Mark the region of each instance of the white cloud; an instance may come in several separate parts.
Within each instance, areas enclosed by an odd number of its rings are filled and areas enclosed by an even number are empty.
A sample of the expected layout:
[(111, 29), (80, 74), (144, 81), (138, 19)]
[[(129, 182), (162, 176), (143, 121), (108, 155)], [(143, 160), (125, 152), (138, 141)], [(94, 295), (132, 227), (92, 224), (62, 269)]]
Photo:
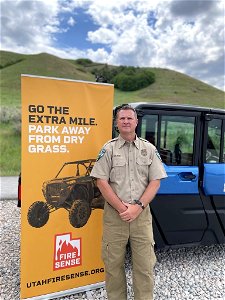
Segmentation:
[[(109, 28), (116, 33), (116, 40), (112, 37), (110, 50), (108, 54), (108, 63), (115, 64), (122, 64), (168, 68), (183, 72), (206, 82), (211, 82), (218, 87), (222, 88), (224, 85), (224, 67), (219, 67), (224, 57), (224, 25), (223, 21), (224, 15), (223, 1), (189, 1), (156, 1), (150, 4), (148, 1), (136, 1), (130, 2), (121, 1), (118, 5), (114, 4), (108, 5), (103, 9), (103, 5), (102, 1), (95, 1), (89, 9), (89, 11), (96, 23), (104, 29)], [(104, 35), (100, 28), (94, 32), (88, 33), (98, 41), (104, 41)], [(150, 21), (152, 15), (153, 26)], [(216, 76), (217, 80), (212, 80)], [(106, 42), (109, 43), (110, 37)], [(106, 56), (104, 52), (104, 61)]]
[[(1, 0), (1, 22), (2, 26), (1, 37), (1, 49), (24, 53), (30, 53), (47, 52), (65, 58), (87, 57), (95, 61), (118, 65), (129, 65), (168, 68), (177, 70), (221, 88), (224, 86), (224, 2), (215, 0), (179, 0), (175, 1), (151, 0), (120, 0), (114, 1), (92, 0), (88, 1), (82, 0), (61, 1), (57, 0), (48, 1), (44, 0), (33, 1), (19, 0), (8, 1)], [(67, 13), (67, 26), (77, 26), (75, 17), (77, 9), (82, 7), (92, 19), (97, 29), (87, 32), (86, 40), (89, 44), (89, 48), (80, 50), (72, 47), (55, 47), (55, 34), (69, 29), (62, 26), (62, 19), (60, 14)]]
[(103, 63), (108, 63), (108, 55), (109, 55), (107, 51), (103, 48), (99, 48), (97, 51), (91, 50), (93, 49), (88, 49), (87, 52), (87, 57), (89, 57), (92, 61), (99, 62), (101, 61)]
[(67, 23), (69, 26), (74, 26), (76, 22), (74, 18), (72, 17), (70, 17)]
[(88, 40), (92, 42), (93, 43), (99, 43), (110, 44), (115, 43), (117, 39), (117, 35), (113, 30), (105, 28), (101, 28), (93, 32), (88, 32)]
[(1, 36), (1, 48), (19, 51), (26, 53), (36, 52), (40, 50), (44, 50), (45, 47), (50, 47), (52, 43), (52, 34), (60, 31), (59, 22), (56, 17), (58, 10), (58, 2), (53, 0), (46, 5), (46, 1), (21, 1), (16, 0), (12, 1), (1, 1), (1, 23), (2, 27)]
[[(15, 0), (11, 1), (7, 0), (0, 0), (1, 8), (1, 49), (20, 53), (29, 54), (45, 52), (64, 58), (85, 57), (86, 53), (78, 49), (70, 48), (65, 49), (55, 48), (55, 40), (54, 33), (64, 33), (67, 29), (61, 27), (59, 15), (61, 11), (70, 11), (70, 9), (67, 5), (61, 6), (61, 1), (55, 0), (48, 1), (42, 0)], [(72, 25), (73, 22), (71, 17), (68, 22)]]

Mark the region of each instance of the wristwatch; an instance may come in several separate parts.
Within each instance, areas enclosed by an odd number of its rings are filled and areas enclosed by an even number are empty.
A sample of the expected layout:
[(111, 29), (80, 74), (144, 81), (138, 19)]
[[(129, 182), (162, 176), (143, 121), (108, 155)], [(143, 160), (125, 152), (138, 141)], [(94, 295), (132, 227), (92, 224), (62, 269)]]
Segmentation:
[(139, 200), (135, 200), (137, 199), (134, 200), (135, 204), (139, 204), (137, 205), (141, 206), (141, 207), (144, 211), (145, 207), (144, 204)]

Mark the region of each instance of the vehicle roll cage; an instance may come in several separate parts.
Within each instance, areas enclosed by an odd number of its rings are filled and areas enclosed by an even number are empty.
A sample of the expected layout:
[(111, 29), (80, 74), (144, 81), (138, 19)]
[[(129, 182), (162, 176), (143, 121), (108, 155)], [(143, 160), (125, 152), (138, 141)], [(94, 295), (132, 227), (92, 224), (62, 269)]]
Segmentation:
[(77, 165), (76, 176), (80, 176), (80, 171), (79, 166), (81, 165), (85, 167), (86, 171), (85, 176), (86, 176), (90, 175), (91, 169), (92, 171), (93, 163), (97, 160), (95, 159), (86, 159), (88, 160), (83, 160), (67, 162), (63, 164), (63, 165), (60, 169), (55, 178), (59, 177), (58, 176), (62, 170), (66, 165), (70, 165), (74, 164)]

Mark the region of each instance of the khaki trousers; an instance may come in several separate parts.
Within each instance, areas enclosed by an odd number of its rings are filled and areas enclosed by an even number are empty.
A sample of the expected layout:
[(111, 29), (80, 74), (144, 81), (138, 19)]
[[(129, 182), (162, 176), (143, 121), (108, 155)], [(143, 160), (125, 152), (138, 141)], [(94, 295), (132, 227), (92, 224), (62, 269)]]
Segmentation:
[(104, 210), (103, 232), (102, 251), (102, 258), (105, 264), (106, 288), (108, 300), (127, 300), (127, 287), (125, 269), (124, 265), (126, 252), (126, 246), (129, 239), (131, 248), (132, 260), (132, 267), (134, 298), (136, 300), (153, 300), (153, 286), (154, 288), (153, 270), (156, 260), (154, 249), (154, 242), (152, 228), (152, 219), (149, 207), (148, 207), (133, 221), (129, 223), (122, 221), (117, 212), (106, 202)]

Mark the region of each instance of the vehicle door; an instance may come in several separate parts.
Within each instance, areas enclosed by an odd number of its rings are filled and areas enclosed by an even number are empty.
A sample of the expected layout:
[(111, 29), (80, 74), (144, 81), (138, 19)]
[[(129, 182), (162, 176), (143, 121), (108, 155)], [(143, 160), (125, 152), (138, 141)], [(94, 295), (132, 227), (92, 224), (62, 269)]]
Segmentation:
[(225, 171), (225, 132), (225, 115), (219, 114), (213, 113), (215, 114), (208, 114), (205, 118), (204, 142), (203, 147), (203, 155), (204, 159), (203, 166), (203, 180), (202, 185), (203, 195), (203, 199), (206, 210), (208, 213), (208, 218), (209, 226), (212, 238), (217, 242), (224, 243), (225, 241)]
[(168, 110), (143, 110), (142, 117), (139, 122), (139, 134), (144, 138), (155, 144), (159, 152), (167, 173), (168, 178), (161, 180), (161, 186), (157, 195), (151, 204), (151, 209), (153, 217), (154, 232), (156, 241), (158, 247), (164, 247), (167, 245), (196, 244), (200, 242), (207, 227), (207, 220), (206, 215), (200, 195), (199, 188), (199, 165), (198, 165), (200, 146), (200, 139), (202, 127), (201, 122), (201, 112), (196, 111), (174, 110)]

